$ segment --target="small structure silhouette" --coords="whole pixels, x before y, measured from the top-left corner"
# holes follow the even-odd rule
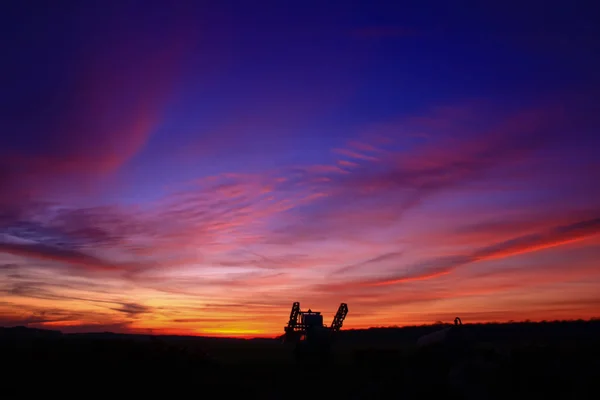
[[[454,326],[449,326],[445,328],[426,335],[420,337],[417,342],[417,345],[419,348],[446,343],[446,344],[455,342],[456,340],[460,338],[460,332],[462,332],[458,329],[462,326],[462,322],[459,316],[454,319]]]
[[[284,327],[285,333],[283,337],[285,343],[291,343],[295,345],[295,355],[299,361],[307,358],[307,356],[317,356],[317,358],[322,359],[328,355],[331,343],[335,334],[340,331],[348,312],[348,307],[346,303],[341,303],[329,328],[323,322],[323,317],[320,312],[315,312],[310,309],[307,311],[301,311],[299,302],[294,302],[292,308],[287,326]]]

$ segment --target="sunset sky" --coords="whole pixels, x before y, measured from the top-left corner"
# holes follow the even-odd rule
[[[323,312],[328,325],[341,301],[350,306],[345,328],[449,322],[459,315],[463,322],[592,318],[600,315],[600,31],[593,2],[523,1],[481,1],[463,7],[448,1],[145,1],[10,2],[0,14],[3,43],[0,86],[0,326],[24,325],[73,332],[99,331],[251,336],[282,334],[293,302]]]

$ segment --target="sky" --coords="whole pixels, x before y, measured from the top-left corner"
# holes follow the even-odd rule
[[[3,60],[0,73],[0,326],[22,325],[73,332],[99,331],[228,336],[272,336],[282,334],[293,302],[323,313],[328,324],[342,301],[350,306],[345,329],[450,322],[458,315],[465,322],[572,319],[600,317],[600,72],[600,27],[594,2],[303,1],[145,1],[35,2],[8,2],[0,14]]]

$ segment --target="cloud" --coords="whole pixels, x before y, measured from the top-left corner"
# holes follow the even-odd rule
[[[546,128],[550,123],[543,112],[535,111],[516,114],[488,129],[492,133],[478,140],[475,133],[461,134],[468,139],[448,145],[426,144],[410,152],[382,150],[381,146],[352,140],[345,151],[337,150],[362,161],[360,167],[344,170],[334,164],[297,167],[259,174],[240,173],[222,174],[206,178],[169,195],[143,210],[127,207],[61,208],[55,211],[49,206],[28,221],[19,221],[9,227],[15,235],[51,244],[57,243],[68,252],[42,247],[29,253],[102,268],[111,268],[113,264],[81,255],[88,250],[111,249],[130,259],[142,257],[151,269],[151,264],[179,263],[226,252],[240,247],[271,243],[277,245],[321,240],[332,237],[358,241],[368,231],[391,228],[409,210],[419,206],[426,199],[445,190],[450,190],[482,177],[494,167],[515,163],[544,144],[549,135]],[[4,250],[25,254],[26,247],[4,246]],[[170,259],[175,248],[182,254],[182,261]],[[214,261],[223,266],[231,265],[232,261]],[[123,268],[142,263],[126,261]],[[263,266],[269,264],[264,258],[259,264]]]
[[[360,152],[353,150],[345,148],[338,148],[333,150],[333,152],[338,154],[352,159],[368,161],[377,161],[378,159],[377,157],[366,154],[363,153],[365,152]],[[346,163],[349,161],[341,160],[341,162],[345,161]]]
[[[82,313],[54,308],[39,308],[28,306],[22,306],[16,311],[13,305],[13,308],[0,307],[0,326],[10,327],[11,326],[27,326],[39,328],[54,329],[59,329],[63,331],[76,331],[80,332],[85,330],[85,324],[82,323],[82,319],[89,319],[90,315],[86,315]],[[99,313],[93,316],[97,319],[103,316]],[[77,326],[84,326],[84,330],[77,330]],[[96,327],[100,327],[103,325],[100,321]]]
[[[66,302],[72,301],[91,304],[106,307],[122,303],[117,300],[112,300],[100,297],[110,293],[105,290],[108,286],[103,286],[97,283],[70,281],[64,282],[66,280],[32,274],[23,274],[16,276],[8,276],[8,278],[0,288],[0,293],[13,297]]]
[[[534,234],[522,236],[481,248],[467,254],[433,259],[410,266],[400,275],[363,283],[367,285],[389,285],[408,282],[416,280],[432,279],[449,273],[460,267],[470,263],[509,257],[520,254],[528,253],[579,241],[600,234],[600,218],[593,218],[588,220],[576,222],[568,225],[558,226],[552,229]]]
[[[483,248],[472,254],[471,258],[478,260],[501,258],[562,245],[576,241],[580,241],[600,233],[600,218],[593,218],[586,220],[573,223],[568,225],[558,226],[552,229],[538,233],[519,237]]]
[[[141,304],[131,303],[124,303],[118,308],[114,308],[114,310],[124,313],[129,316],[134,317],[138,316],[142,314],[151,312],[151,308]]]
[[[16,255],[36,258],[67,263],[80,266],[84,268],[96,269],[110,271],[114,271],[119,270],[120,266],[79,252],[56,248],[39,244],[0,243],[0,252]]]
[[[585,296],[582,283],[588,281],[591,288],[600,276],[593,259],[579,255],[568,259],[574,264],[567,269],[561,259],[555,259],[549,262],[540,261],[540,258],[531,258],[525,263],[514,264],[507,260],[499,265],[487,264],[485,269],[471,269],[470,274],[462,274],[458,277],[448,274],[440,274],[437,279],[407,280],[400,290],[394,285],[364,285],[339,283],[337,287],[325,284],[317,287],[312,299],[318,302],[326,298],[328,293],[336,293],[338,298],[351,299],[352,310],[360,312],[371,310],[375,318],[387,319],[391,315],[405,323],[430,323],[436,320],[427,313],[432,309],[456,309],[450,313],[460,312],[461,316],[478,308],[482,316],[488,311],[500,308],[519,310],[527,303],[539,308],[538,316],[548,309],[543,306],[550,303],[547,299],[556,299],[556,290],[562,290],[562,298]],[[421,314],[418,320],[412,319],[415,314]],[[586,308],[586,303],[582,303],[580,310]],[[575,306],[571,312],[577,313]]]
[[[360,167],[350,169],[343,174],[321,170],[321,180],[309,173],[300,177],[294,184],[321,195],[310,208],[303,208],[301,222],[291,222],[272,232],[269,239],[272,243],[297,243],[310,240],[317,241],[332,237],[354,240],[371,235],[366,233],[378,229],[387,229],[404,217],[406,213],[445,193],[471,187],[478,183],[497,182],[501,188],[510,168],[520,168],[520,176],[508,176],[516,185],[532,178],[525,166],[539,152],[559,142],[564,124],[564,115],[552,106],[545,108],[514,112],[504,111],[495,113],[485,108],[481,112],[476,108],[467,114],[474,119],[468,123],[444,122],[449,111],[443,109],[423,121],[418,119],[405,121],[396,127],[396,138],[403,138],[406,131],[421,131],[431,125],[438,129],[445,129],[443,136],[421,143],[408,146],[402,141],[384,146],[350,143],[347,149],[336,149],[335,153],[360,162]],[[438,117],[443,123],[440,127]]]
[[[142,151],[161,122],[173,90],[176,86],[183,55],[190,44],[181,25],[174,24],[166,18],[158,36],[154,25],[146,25],[149,16],[146,12],[137,13],[138,30],[129,23],[121,20],[122,14],[105,10],[90,16],[87,10],[77,9],[72,16],[89,20],[78,34],[68,33],[61,49],[49,55],[46,64],[54,66],[47,69],[45,74],[29,74],[28,68],[16,70],[24,73],[18,87],[7,85],[4,96],[11,96],[10,106],[3,118],[3,130],[11,134],[3,135],[0,142],[0,207],[15,206],[41,198],[59,198],[97,190],[99,181],[116,172]],[[89,37],[90,30],[100,20],[112,27],[107,35]],[[43,38],[37,38],[22,46],[33,53],[48,47]],[[48,23],[48,34],[65,34],[63,25],[42,19],[37,24]],[[25,53],[17,52],[10,62],[17,62]],[[72,35],[84,40],[85,46],[78,40],[71,40]],[[148,34],[156,37],[147,41]]]
[[[472,133],[460,132],[464,140],[446,145],[437,142],[420,146],[410,152],[383,150],[381,146],[352,140],[343,155],[350,155],[363,162],[358,168],[343,171],[335,165],[296,167],[263,174],[222,174],[204,179],[160,200],[143,211],[125,207],[64,208],[54,211],[48,206],[35,217],[39,222],[19,221],[11,226],[13,234],[51,244],[57,243],[73,253],[58,252],[54,249],[40,248],[37,253],[78,262],[83,259],[73,251],[82,252],[87,249],[119,249],[122,253],[154,259],[170,254],[178,248],[191,260],[204,254],[216,254],[240,246],[272,243],[281,245],[335,237],[355,240],[369,230],[390,228],[409,210],[418,206],[426,199],[443,190],[449,190],[484,177],[487,170],[518,161],[546,143],[548,122],[544,113],[535,110],[514,115],[488,129],[491,133],[479,139]],[[109,263],[87,258],[84,263],[108,269]],[[418,120],[407,124],[414,130],[425,123]],[[224,267],[237,261],[216,261]],[[448,110],[442,110],[439,119],[447,118]],[[438,117],[434,116],[426,119],[429,126]],[[294,221],[302,212],[302,223]],[[443,122],[454,129],[452,122]],[[14,252],[18,248],[4,247]],[[260,266],[269,264],[262,259]]]
[[[342,274],[374,264],[379,264],[385,261],[393,260],[395,261],[402,256],[403,252],[392,252],[390,253],[385,253],[359,263],[354,264],[343,267],[336,271],[335,274]]]
[[[149,203],[94,206],[63,201],[30,203],[6,208],[0,231],[12,239],[0,241],[0,256],[38,271],[53,271],[59,277],[51,279],[22,268],[2,289],[15,301],[66,302],[101,310],[97,316],[90,308],[62,324],[60,328],[92,321],[129,330],[152,328],[166,330],[165,321],[183,325],[192,332],[219,329],[219,319],[228,329],[278,329],[292,302],[301,299],[335,311],[341,297],[355,305],[357,314],[369,315],[369,308],[436,302],[489,294],[520,287],[506,282],[480,289],[465,284],[454,291],[440,286],[442,282],[449,286],[454,272],[475,262],[499,260],[592,237],[598,230],[597,208],[586,211],[579,199],[590,198],[585,190],[565,194],[579,202],[565,203],[562,192],[542,203],[526,196],[514,197],[515,188],[540,185],[536,178],[555,165],[546,151],[566,142],[560,133],[564,125],[563,116],[552,108],[512,112],[480,111],[472,106],[436,109],[431,115],[384,126],[387,140],[376,139],[377,134],[349,141],[343,150],[332,150],[330,164],[290,165],[260,172],[238,171],[219,173],[175,184],[167,194]],[[564,172],[572,181],[582,179],[575,167]],[[77,276],[88,280],[72,284],[60,279]],[[91,283],[113,282],[100,288]],[[261,303],[247,301],[248,297],[259,298]],[[557,179],[554,191],[565,183]],[[524,168],[539,162],[540,168]],[[152,306],[142,303],[152,297]],[[402,294],[396,291],[402,282]]]
[[[131,331],[130,322],[153,312],[153,308],[137,303],[123,300],[123,295],[118,295],[110,284],[102,284],[68,275],[52,274],[38,268],[24,267],[26,272],[16,277],[9,276],[0,287],[0,292],[7,301],[0,304],[0,324],[4,326],[21,325],[51,329],[58,329],[64,332],[109,330],[118,326],[120,332]],[[78,330],[77,326],[82,326],[83,330]]]

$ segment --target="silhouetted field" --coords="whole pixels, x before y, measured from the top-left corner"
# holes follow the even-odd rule
[[[101,392],[117,395],[127,391],[140,395],[166,389],[172,396],[176,391],[201,398],[213,398],[230,395],[267,399],[312,397],[349,398],[429,398],[434,395],[449,398],[576,398],[598,398],[597,384],[600,380],[600,321],[466,325],[456,327],[459,340],[451,340],[425,348],[415,346],[418,337],[447,327],[442,325],[432,326],[342,331],[334,344],[331,356],[324,364],[300,364],[295,361],[292,349],[274,339],[239,340],[190,337],[101,334],[72,334],[24,328],[0,328],[0,351],[3,368],[3,393],[31,394],[39,390],[43,394],[75,392],[86,396]]]

